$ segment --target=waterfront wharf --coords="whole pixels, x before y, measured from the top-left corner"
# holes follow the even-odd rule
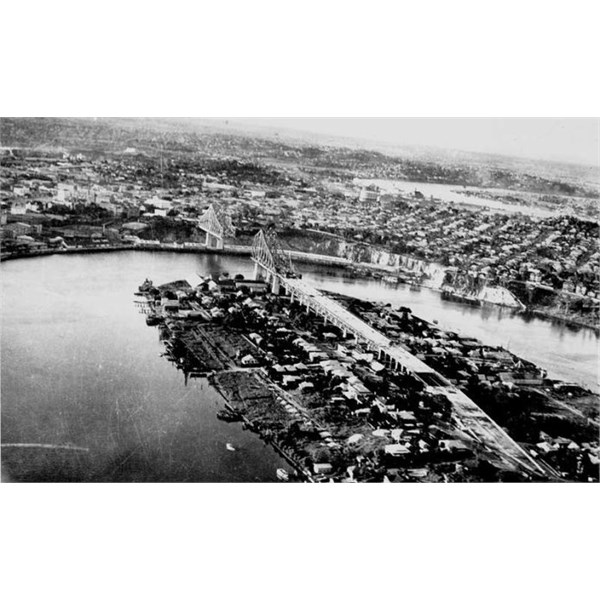
[[[296,471],[296,476],[304,480],[312,483],[316,482],[309,470],[293,455],[291,451],[285,448],[270,436],[266,435],[256,424],[243,414],[240,415],[241,420],[248,429],[255,431],[263,441],[273,447],[278,454],[287,461],[290,466]],[[228,401],[224,399],[224,405],[230,412],[237,412],[237,409]]]

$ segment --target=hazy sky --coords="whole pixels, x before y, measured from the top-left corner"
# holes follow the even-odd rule
[[[301,130],[311,132],[363,138],[403,145],[420,145],[479,152],[496,153],[520,157],[567,161],[585,164],[599,164],[599,119],[541,119],[523,118],[475,119],[453,118],[425,119],[357,118],[265,118],[261,119],[232,119],[260,125]]]

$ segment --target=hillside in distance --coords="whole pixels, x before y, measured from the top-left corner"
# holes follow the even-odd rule
[[[197,158],[215,158],[236,159],[292,167],[341,179],[350,179],[354,177],[393,179],[495,188],[567,196],[600,198],[600,181],[597,168],[575,165],[411,146],[405,147],[364,140],[308,133],[303,131],[283,130],[221,119],[179,118],[2,118],[0,122],[0,143],[4,146],[36,149],[42,152],[80,152],[95,155],[120,154],[130,147],[149,157],[170,156],[193,160]]]
[[[515,157],[502,154],[494,154],[448,149],[423,145],[389,143],[366,138],[360,138],[345,136],[338,136],[287,128],[277,128],[272,126],[219,119],[181,119],[192,126],[212,128],[218,131],[244,133],[294,144],[339,147],[368,150],[392,157],[459,168],[470,166],[489,169],[508,170],[541,178],[569,182],[576,185],[581,184],[600,190],[600,165],[588,165],[550,160]]]

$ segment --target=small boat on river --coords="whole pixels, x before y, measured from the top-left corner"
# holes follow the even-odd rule
[[[281,468],[277,469],[276,474],[277,478],[281,481],[288,482],[290,478],[289,474],[285,469]]]

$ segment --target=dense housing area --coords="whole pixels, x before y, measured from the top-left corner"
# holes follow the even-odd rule
[[[140,307],[150,325],[158,325],[169,358],[189,376],[209,376],[227,400],[223,420],[241,420],[277,448],[294,468],[294,476],[306,480],[363,481],[471,481],[530,480],[531,473],[505,464],[482,440],[480,444],[462,429],[453,406],[443,394],[434,393],[422,378],[393,370],[367,348],[286,296],[272,293],[267,282],[225,275],[180,281],[156,287],[148,281],[140,287]],[[394,308],[345,297],[334,297],[356,315],[431,366],[470,396],[508,432],[540,466],[537,479],[598,480],[597,398],[585,390],[547,378],[544,371],[505,350],[447,332],[413,315],[407,307]],[[588,398],[586,411],[581,412],[582,399]]]
[[[99,124],[77,123],[73,131],[60,122],[45,125],[46,134],[67,142],[74,133],[83,137],[78,146],[63,150],[48,145],[32,148],[4,146],[0,161],[1,241],[3,259],[59,251],[73,251],[167,244],[201,251],[205,240],[195,224],[211,204],[230,219],[236,232],[227,245],[244,247],[258,229],[275,223],[288,250],[331,256],[400,274],[407,266],[414,271],[414,282],[449,288],[453,298],[518,305],[535,313],[592,327],[598,327],[600,255],[598,247],[598,225],[590,212],[597,203],[593,189],[544,184],[547,194],[514,191],[513,196],[487,190],[463,190],[458,182],[493,185],[493,178],[475,177],[476,168],[468,178],[458,165],[439,167],[424,161],[417,170],[413,162],[394,159],[393,173],[374,167],[390,161],[377,153],[353,153],[331,148],[311,152],[303,146],[281,148],[274,142],[213,134],[172,139],[167,133],[161,143],[152,145],[142,132]],[[450,202],[419,191],[419,182],[456,184],[459,197],[477,196],[478,205]],[[368,176],[414,178],[414,190],[390,193],[364,178]],[[20,140],[32,123],[2,121],[3,142]],[[519,208],[554,198],[548,206],[563,210],[551,217],[519,212]],[[517,171],[513,177],[515,189],[542,189]],[[491,193],[507,210],[491,209],[485,202]],[[335,169],[317,169],[315,165],[327,157],[335,162]],[[446,278],[426,281],[433,266],[442,270]],[[283,152],[275,161],[276,148]]]

